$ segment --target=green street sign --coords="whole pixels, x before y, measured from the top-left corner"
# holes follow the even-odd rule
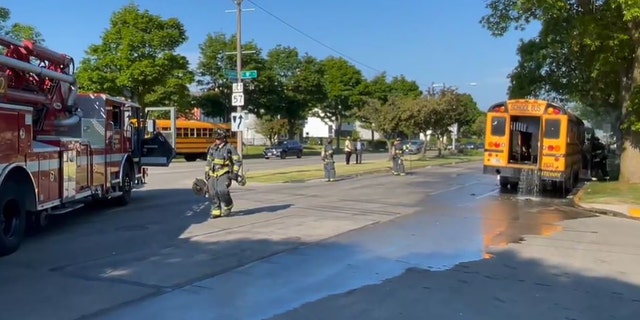
[[[247,70],[241,72],[241,78],[244,79],[253,79],[257,78],[258,72],[257,74],[257,70]]]
[[[225,76],[228,78],[233,79],[237,79],[237,72],[233,70],[225,70]]]

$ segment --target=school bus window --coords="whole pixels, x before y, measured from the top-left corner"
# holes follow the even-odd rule
[[[549,139],[559,139],[560,137],[560,129],[561,123],[559,119],[546,119],[545,122],[545,127],[544,138]]]
[[[503,117],[493,117],[492,120],[491,130],[491,134],[492,136],[501,137],[505,136],[506,132],[506,119]]]

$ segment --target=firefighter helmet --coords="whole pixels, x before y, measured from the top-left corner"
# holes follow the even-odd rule
[[[219,129],[217,129],[214,133],[213,135],[215,139],[223,139],[227,138],[227,134],[225,130]]]
[[[206,196],[207,192],[207,183],[204,179],[198,178],[196,178],[193,183],[192,186],[192,190],[196,196],[202,197]]]

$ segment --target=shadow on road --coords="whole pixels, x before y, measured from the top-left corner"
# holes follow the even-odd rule
[[[288,209],[293,206],[291,205],[293,204],[284,204],[280,205],[272,205],[242,210],[237,211],[232,214],[235,216],[245,216],[262,213],[274,213]]]
[[[418,268],[410,268],[401,275],[378,284],[363,287],[343,294],[333,295],[272,318],[276,320],[312,319],[314,314],[318,319],[398,319],[472,319],[477,320],[492,319],[581,319],[585,320],[616,319],[636,319],[640,308],[640,286],[605,277],[589,276],[568,268],[552,266],[538,259],[524,258],[514,251],[502,251],[490,259],[459,264],[447,271],[430,271]]]

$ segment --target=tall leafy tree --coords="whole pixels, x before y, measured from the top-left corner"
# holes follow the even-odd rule
[[[636,169],[640,158],[640,2],[635,0],[571,1],[505,0],[491,0],[486,3],[490,13],[482,18],[481,23],[495,36],[502,36],[512,28],[522,29],[532,21],[539,21],[542,27],[537,37],[522,43],[519,49],[520,61],[511,77],[511,96],[546,95],[560,97],[579,103],[591,108],[618,114],[621,142],[620,181],[640,183],[640,171]]]
[[[211,34],[207,34],[204,40],[199,46],[200,54],[199,61],[196,68],[197,82],[202,91],[216,92],[220,99],[219,103],[210,103],[202,106],[204,113],[210,116],[223,114],[228,122],[230,113],[236,110],[231,104],[232,84],[237,81],[227,74],[236,72],[236,35],[229,35],[219,32]],[[264,106],[268,105],[267,98],[259,96],[260,92],[266,93],[270,91],[271,84],[265,79],[264,70],[264,60],[261,56],[261,50],[253,40],[242,44],[242,51],[255,51],[251,53],[246,53],[242,55],[243,70],[258,70],[258,79],[244,80],[245,109],[260,116],[265,113]]]
[[[101,43],[90,45],[86,52],[86,56],[80,63],[77,73],[81,91],[102,92],[114,95],[130,94],[133,100],[144,106],[176,106],[186,111],[190,105],[191,98],[188,87],[194,80],[194,75],[189,69],[189,63],[186,57],[176,53],[176,49],[187,41],[187,35],[183,24],[176,18],[165,19],[146,10],[142,11],[136,4],[128,4],[112,14],[109,28],[101,35]]]
[[[340,138],[343,122],[347,119],[352,116],[357,107],[363,103],[362,97],[359,91],[360,86],[365,80],[360,70],[343,58],[327,57],[322,62],[322,66],[324,78],[324,84],[327,95],[327,101],[319,107],[317,115],[325,121],[335,122],[336,139],[338,144],[340,143]]]
[[[322,102],[324,98],[324,90],[322,74],[322,68],[318,60],[308,55],[300,56],[296,48],[279,45],[267,52],[265,75],[271,79],[270,83],[272,86],[270,92],[268,112],[273,116],[277,116],[288,121],[289,136],[292,137],[301,130],[301,124],[306,118],[311,110]]]

